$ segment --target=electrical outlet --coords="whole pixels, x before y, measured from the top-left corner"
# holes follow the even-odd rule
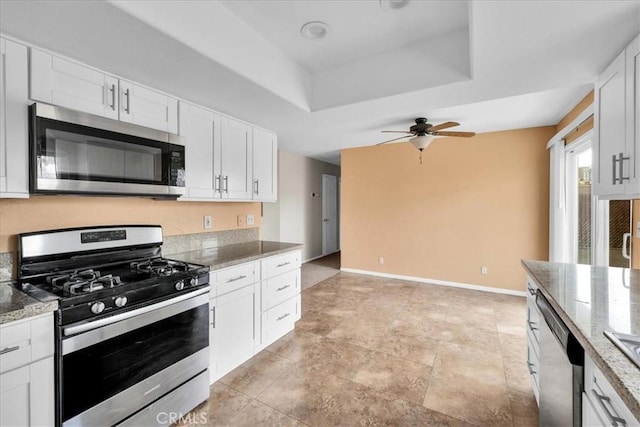
[[[203,225],[204,229],[211,229],[212,227],[212,216],[210,215],[206,215],[204,216]]]
[[[384,259],[383,257],[379,257],[378,262],[381,265],[385,264],[384,263]]]
[[[246,224],[249,225],[254,225],[254,215],[250,214],[246,216]]]
[[[486,266],[482,266],[481,269],[481,274],[484,275],[488,275],[488,268]]]
[[[245,222],[245,218],[244,215],[238,215],[237,218],[237,225],[240,226],[244,226]]]

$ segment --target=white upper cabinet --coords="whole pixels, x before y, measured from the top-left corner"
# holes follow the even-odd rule
[[[595,119],[594,170],[595,174],[594,193],[602,198],[619,199],[640,198],[640,141],[639,134],[640,120],[637,103],[640,83],[640,35],[602,72],[595,85]]]
[[[253,168],[252,199],[259,201],[275,201],[277,198],[277,136],[273,133],[254,127],[253,132],[252,164]]]
[[[118,119],[118,79],[93,69],[52,55],[32,48],[31,53],[31,86],[30,95],[31,99],[113,119]]]
[[[182,199],[197,199],[208,200],[220,198],[220,180],[219,176],[214,177],[214,145],[220,138],[220,117],[216,113],[184,102],[180,102],[180,135],[184,137],[185,143],[185,158],[186,192]]]
[[[627,87],[626,108],[627,113],[626,134],[627,143],[631,152],[634,163],[630,164],[634,169],[633,176],[628,193],[630,193],[634,199],[640,198],[640,33],[626,50],[626,83]]]
[[[178,133],[178,99],[162,93],[113,76],[75,62],[35,49],[31,49],[31,76],[30,99],[42,102],[142,126],[172,133]]]
[[[120,106],[119,119],[123,121],[175,134],[178,132],[178,103],[177,99],[124,80],[120,80],[119,101]]]
[[[220,163],[216,162],[216,166],[213,171],[221,177],[221,193],[223,199],[246,200],[251,200],[251,150],[253,134],[251,126],[227,117],[223,117],[221,121],[220,156]]]
[[[11,41],[0,38],[0,197],[28,197],[29,193],[28,160],[28,68],[27,47]]]

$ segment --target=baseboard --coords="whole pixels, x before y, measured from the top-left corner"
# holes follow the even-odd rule
[[[419,277],[394,274],[371,271],[348,268],[341,268],[340,270],[344,272],[375,276],[393,279],[412,281],[416,282],[443,286],[447,286],[467,289],[495,293],[526,297],[526,292],[478,285],[439,280]]]

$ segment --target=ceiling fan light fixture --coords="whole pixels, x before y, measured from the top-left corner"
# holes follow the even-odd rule
[[[387,10],[394,10],[401,9],[407,6],[410,1],[411,0],[380,0],[380,7]]]
[[[327,36],[329,31],[329,27],[326,23],[319,21],[313,21],[305,23],[301,28],[300,32],[302,36],[308,39],[315,40],[321,39]]]
[[[433,136],[429,135],[421,135],[408,139],[410,143],[419,150],[422,151],[428,147],[435,138]]]

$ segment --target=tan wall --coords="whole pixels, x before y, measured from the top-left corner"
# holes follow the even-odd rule
[[[559,122],[556,127],[557,131],[559,131],[568,125],[588,107],[594,103],[594,91],[592,90],[565,116]]]
[[[408,143],[343,150],[342,155],[342,267],[434,279],[523,291],[525,275],[520,263],[523,258],[548,260],[549,157],[545,145],[557,129],[552,126],[537,128],[481,134],[471,139],[445,138],[436,140],[423,154],[423,164],[419,164],[419,152]],[[481,266],[488,266],[488,275],[481,275]],[[378,265],[378,257],[384,257],[384,265]]]
[[[255,218],[255,227],[260,225],[260,203],[181,202],[170,200],[165,201],[139,198],[46,196],[35,196],[29,199],[0,199],[0,252],[15,252],[17,248],[17,234],[23,232],[79,226],[126,224],[158,224],[163,226],[164,235],[175,235],[240,228],[237,224],[237,215],[253,214]],[[203,230],[203,215],[213,215],[213,230]]]

